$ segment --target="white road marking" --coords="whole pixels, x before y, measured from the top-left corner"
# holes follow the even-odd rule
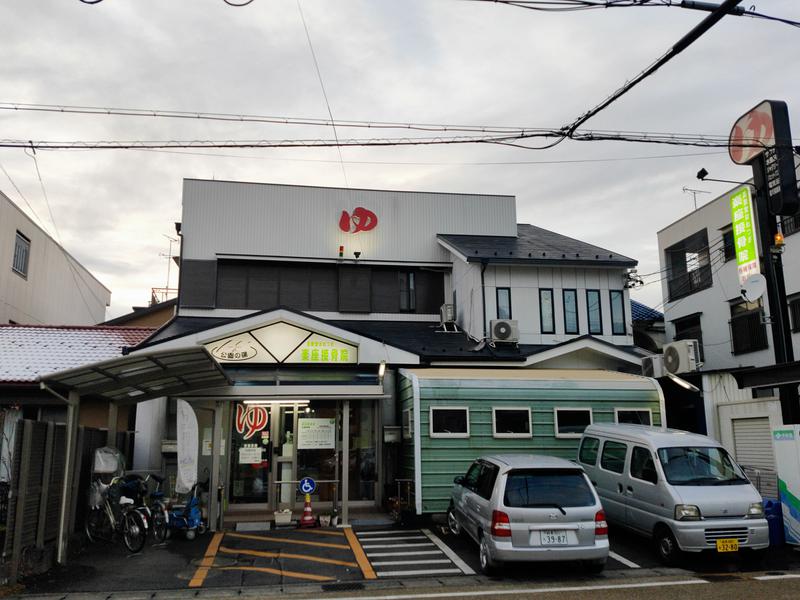
[[[396,549],[424,546],[432,546],[435,544],[431,542],[423,542],[421,543],[412,543],[390,544],[375,544],[363,545],[362,543],[362,548],[366,549],[383,548],[398,548]]]
[[[432,555],[439,555],[444,554],[439,550],[417,550],[419,551],[397,552],[368,552],[366,556],[370,557],[404,556]]]
[[[403,534],[408,532],[405,530],[385,530],[381,531],[377,531],[357,532],[358,537],[367,536],[381,535],[398,534]]]
[[[389,541],[402,540],[421,539],[423,540],[427,538],[423,535],[411,535],[409,536],[381,537],[376,537],[363,540],[365,542],[370,543],[378,541]]]
[[[376,571],[376,575],[380,577],[415,576],[424,575],[455,574],[459,574],[462,572],[457,568],[452,568],[448,569],[426,569],[402,571]]]
[[[800,574],[785,574],[781,575],[769,575],[753,577],[753,579],[761,581],[765,581],[783,579],[793,579],[800,578]]]
[[[609,551],[609,557],[626,566],[632,568],[637,569],[642,567],[634,562],[612,551]]]
[[[407,594],[371,596],[340,597],[336,600],[409,600],[433,598],[447,598],[514,595],[588,591],[601,590],[653,588],[702,584],[708,584],[707,580],[700,579],[683,580],[662,582],[650,582],[623,584],[612,584],[588,586],[553,587],[501,589],[491,589],[476,591],[465,591]]]
[[[446,558],[442,559],[434,559],[412,560],[388,561],[380,561],[372,562],[373,566],[399,565],[422,564],[433,564],[452,563],[449,559]]]
[[[470,567],[445,543],[428,529],[422,529],[421,531],[466,575],[475,574],[475,571]]]

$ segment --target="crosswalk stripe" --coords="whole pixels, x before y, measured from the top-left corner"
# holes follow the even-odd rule
[[[420,534],[418,535],[403,536],[387,537],[372,537],[362,541],[369,543],[379,541],[387,541],[419,539],[427,539],[425,535]]]
[[[379,535],[400,534],[404,534],[408,532],[407,530],[384,530],[380,531],[373,531],[357,532],[358,537],[369,536]]]
[[[412,543],[390,544],[376,544],[362,545],[363,549],[386,548],[406,548],[424,546],[432,546],[436,545],[432,542],[423,542],[419,543]]]
[[[449,569],[426,569],[402,571],[384,571],[376,572],[377,577],[404,576],[429,575],[439,574],[461,573],[461,570],[457,568],[453,568]]]
[[[371,563],[374,566],[401,565],[424,564],[435,564],[448,563],[452,562],[446,558],[444,559],[434,559],[412,560],[388,561],[380,561]]]
[[[439,555],[444,554],[439,550],[417,550],[419,551],[397,552],[368,552],[366,556],[371,557],[404,556],[433,555]]]

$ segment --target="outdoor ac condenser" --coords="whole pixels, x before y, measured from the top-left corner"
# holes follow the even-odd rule
[[[493,342],[514,343],[519,343],[519,329],[517,320],[505,319],[490,320],[490,337]]]
[[[659,378],[665,376],[666,374],[664,366],[664,359],[663,355],[658,354],[646,357],[643,357],[641,361],[642,365],[642,374],[647,377]]]
[[[663,345],[664,369],[669,373],[676,374],[686,372],[696,371],[700,365],[699,354],[699,344],[697,340],[680,340]]]

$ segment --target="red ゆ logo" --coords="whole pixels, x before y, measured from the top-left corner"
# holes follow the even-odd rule
[[[242,435],[244,440],[248,440],[261,430],[265,429],[268,424],[268,412],[265,406],[246,406],[238,403],[236,411],[235,424],[237,432]]]
[[[357,207],[353,210],[352,215],[343,209],[339,222],[339,226],[342,231],[352,233],[356,233],[364,231],[369,231],[375,228],[378,223],[378,219],[375,213],[363,207]]]

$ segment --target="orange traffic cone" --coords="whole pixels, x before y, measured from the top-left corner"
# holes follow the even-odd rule
[[[316,527],[316,520],[313,515],[312,511],[311,506],[310,494],[305,494],[305,501],[304,505],[303,514],[298,525],[302,528],[311,527]]]

